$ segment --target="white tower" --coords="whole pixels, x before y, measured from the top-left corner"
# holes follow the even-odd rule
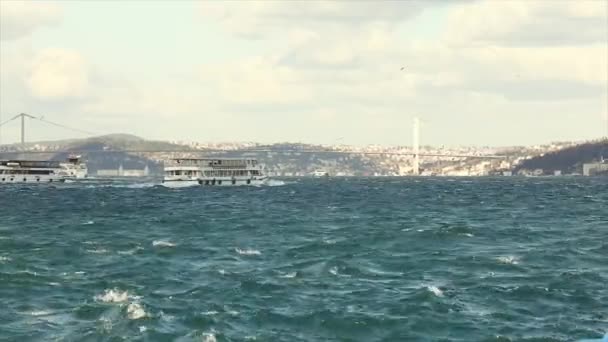
[[[419,166],[420,168],[419,161],[419,131],[420,125],[419,118],[415,117],[417,118],[414,118],[413,131],[413,152],[414,156],[413,165],[413,175],[419,175]]]

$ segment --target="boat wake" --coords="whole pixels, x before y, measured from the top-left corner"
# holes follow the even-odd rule
[[[279,186],[283,186],[288,184],[287,182],[280,180],[273,179],[269,179],[264,186],[272,186],[270,187]]]

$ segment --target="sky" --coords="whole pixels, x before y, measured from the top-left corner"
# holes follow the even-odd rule
[[[413,117],[421,118],[421,144],[429,145],[512,146],[597,138],[608,135],[608,0],[570,0],[338,1],[141,1],[22,1],[0,0],[0,122],[23,112],[96,134],[128,133],[151,139],[214,142],[241,141],[368,145],[411,145]],[[27,122],[27,140],[40,140],[82,137],[86,135],[32,120]],[[1,143],[11,143],[20,140],[20,125],[15,120],[1,127]]]

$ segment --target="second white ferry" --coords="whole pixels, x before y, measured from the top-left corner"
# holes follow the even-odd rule
[[[327,171],[320,169],[316,170],[311,173],[312,176],[317,178],[324,177],[329,177],[329,173]]]
[[[263,185],[267,183],[269,179],[264,172],[264,166],[254,159],[237,159],[219,158],[215,159],[207,158],[197,159],[189,158],[183,159],[173,159],[165,164],[164,171],[163,185],[170,187],[185,187],[197,185],[208,186],[225,186],[248,185]]]

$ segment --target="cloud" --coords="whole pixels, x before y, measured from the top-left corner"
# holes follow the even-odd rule
[[[31,34],[36,30],[43,27],[47,27],[55,25],[60,22],[62,15],[61,7],[56,4],[47,2],[21,1],[0,1],[0,40],[5,41],[18,39]]]
[[[468,3],[454,8],[448,18],[446,38],[451,44],[472,45],[545,46],[556,45],[578,45],[606,43],[608,36],[608,25],[606,17],[608,2],[591,0],[569,1],[547,1],[541,0],[519,1],[500,1],[487,0]]]
[[[414,17],[430,6],[435,6],[441,2],[429,1],[384,1],[380,6],[377,2],[369,1],[309,1],[297,0],[285,2],[275,1],[254,0],[252,1],[208,1],[200,4],[200,11],[205,18],[217,21],[230,32],[239,36],[247,38],[261,38],[269,34],[311,30],[334,31],[346,28],[351,29],[367,25],[380,23],[395,24]]]
[[[522,139],[536,142],[568,134],[575,138],[583,132],[596,132],[590,118],[606,115],[607,64],[608,48],[591,26],[607,15],[597,12],[597,5],[575,2],[482,1],[450,3],[441,9],[437,3],[396,1],[392,2],[305,2],[240,2],[204,2],[199,6],[209,20],[216,21],[240,37],[262,39],[258,43],[229,38],[228,44],[256,44],[255,52],[234,52],[234,46],[210,45],[204,48],[216,50],[218,56],[231,56],[223,61],[197,65],[166,63],[171,72],[158,72],[158,66],[148,70],[123,64],[111,66],[107,59],[90,53],[91,61],[82,56],[87,51],[56,49],[23,52],[23,66],[18,66],[19,56],[11,56],[12,64],[6,64],[7,51],[1,51],[3,59],[1,78],[24,85],[23,96],[11,98],[11,111],[22,110],[21,106],[51,109],[63,122],[84,123],[104,131],[132,130],[147,137],[170,138],[176,136],[194,139],[331,142],[336,135],[344,136],[346,142],[408,144],[412,115],[423,116],[432,128],[425,132],[425,140],[434,143],[512,143],[515,132],[521,132]],[[568,33],[553,34],[553,25],[566,32],[574,21],[580,27],[581,37]],[[111,52],[121,50],[105,41],[104,49]],[[428,10],[428,14],[411,23],[407,21]],[[417,34],[419,24],[421,31],[433,26],[432,33]],[[0,90],[6,99],[11,90]],[[527,35],[530,25],[536,25],[534,31]],[[551,120],[552,128],[542,129]],[[450,20],[440,22],[444,15]]]
[[[307,90],[296,85],[301,76],[297,71],[288,66],[280,66],[272,57],[264,58],[259,57],[212,65],[202,66],[199,74],[200,80],[210,87],[219,96],[214,99],[222,99],[227,102],[246,105],[265,103],[279,104],[284,103],[297,103],[309,97]]]
[[[45,49],[39,52],[35,57],[30,66],[28,75],[25,80],[28,89],[35,98],[43,100],[58,100],[80,98],[87,94],[89,83],[89,67],[87,62],[79,52],[73,50],[61,49]]]

